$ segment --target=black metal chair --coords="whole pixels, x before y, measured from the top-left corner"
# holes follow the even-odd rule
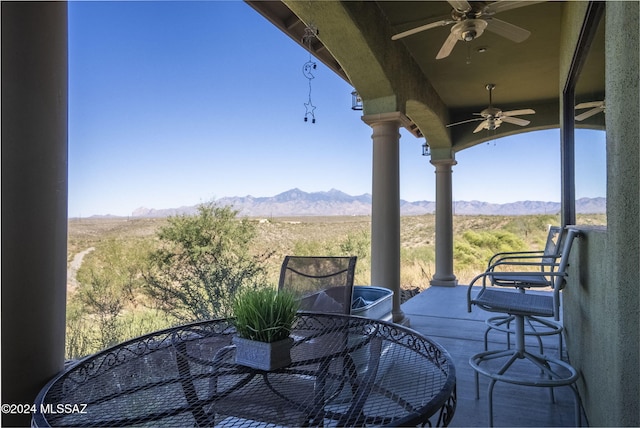
[[[476,398],[479,398],[479,374],[489,377],[490,381],[488,390],[489,412],[489,424],[493,426],[493,390],[496,382],[500,381],[520,385],[544,387],[550,387],[553,401],[553,387],[570,386],[574,392],[576,424],[580,425],[580,407],[578,394],[574,384],[578,377],[577,371],[568,363],[559,358],[554,358],[547,355],[530,352],[525,349],[525,319],[529,317],[552,318],[558,322],[560,318],[560,292],[564,288],[571,245],[579,231],[568,229],[556,269],[552,271],[522,272],[512,272],[515,277],[528,278],[533,282],[545,282],[552,288],[551,292],[525,293],[500,287],[488,286],[484,280],[498,275],[493,271],[485,272],[474,278],[469,286],[467,294],[468,311],[471,312],[473,306],[491,312],[505,314],[513,317],[515,324],[514,332],[516,339],[515,349],[485,351],[474,355],[470,359],[470,364],[475,371]],[[527,361],[533,364],[537,375],[531,375],[530,371],[514,370],[512,375],[506,372],[518,361]],[[478,293],[473,296],[474,284],[482,279],[483,284]],[[500,365],[500,361],[507,361]]]
[[[283,262],[278,286],[279,290],[287,290],[295,294],[300,300],[300,311],[313,312],[350,314],[355,270],[357,256],[334,257],[328,256],[286,256]]]

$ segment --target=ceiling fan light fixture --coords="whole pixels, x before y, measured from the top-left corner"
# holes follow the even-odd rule
[[[464,41],[472,41],[474,38],[475,40],[476,34],[477,34],[475,30],[470,30],[463,32],[461,36]]]

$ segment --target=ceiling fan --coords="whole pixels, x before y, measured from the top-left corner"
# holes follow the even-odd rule
[[[474,129],[473,133],[479,132],[484,129],[489,130],[495,130],[504,122],[510,123],[520,126],[527,126],[531,121],[513,116],[535,114],[534,109],[525,109],[508,111],[504,112],[498,108],[492,106],[492,91],[495,87],[495,84],[487,84],[486,88],[489,92],[489,107],[478,113],[473,113],[482,117],[480,118],[476,118],[450,124],[445,126],[449,127],[471,122],[476,121],[483,121]]]
[[[604,100],[600,101],[597,101],[581,103],[575,106],[575,109],[578,110],[589,108],[587,111],[575,116],[575,120],[582,121],[601,112],[605,112],[605,101]]]
[[[527,30],[493,17],[496,13],[533,4],[540,1],[501,0],[490,3],[480,1],[471,3],[465,0],[446,0],[453,8],[450,15],[442,16],[434,22],[393,35],[391,40],[397,40],[430,29],[452,24],[451,33],[445,41],[435,59],[441,59],[449,56],[458,41],[471,41],[482,35],[485,29],[518,43],[527,39],[531,33]]]

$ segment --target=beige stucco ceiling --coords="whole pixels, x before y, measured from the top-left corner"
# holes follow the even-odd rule
[[[443,59],[434,59],[450,32],[451,25],[431,29],[394,41],[391,35],[450,16],[452,5],[444,1],[312,1],[284,0],[280,1],[246,1],[250,5],[300,44],[306,27],[311,24],[318,28],[318,38],[311,46],[314,55],[352,85],[364,99],[364,115],[397,111],[405,113],[415,125],[414,134],[424,135],[433,150],[458,151],[485,141],[512,134],[559,126],[560,97],[564,81],[562,55],[567,56],[566,41],[575,38],[576,29],[567,24],[567,15],[581,10],[580,5],[567,6],[567,2],[523,2],[526,6],[500,12],[494,17],[530,31],[532,35],[518,44],[488,30],[471,42],[458,42],[450,55]],[[525,116],[532,122],[525,127],[504,123],[495,131],[473,132],[479,121],[447,128],[450,123],[480,117],[475,115],[488,106],[489,94],[485,87],[489,82],[496,85],[493,95],[493,105],[505,111],[532,108],[537,114]],[[585,65],[576,95],[578,102],[604,99],[604,38],[602,30],[593,43],[593,53]],[[597,127],[603,118],[600,114],[582,125]]]

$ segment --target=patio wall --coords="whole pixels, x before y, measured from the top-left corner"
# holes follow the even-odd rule
[[[579,388],[590,426],[640,426],[640,346],[640,285],[638,278],[640,220],[639,209],[640,179],[638,175],[640,159],[638,144],[639,139],[638,34],[640,10],[638,2],[606,2],[606,110],[607,178],[607,229],[586,229],[572,250],[569,282],[565,291],[564,316],[567,338],[567,347],[572,364],[580,371]]]
[[[606,230],[583,230],[580,238],[574,241],[569,270],[569,280],[564,292],[564,322],[568,353],[571,363],[582,373],[579,381],[580,393],[590,425],[600,426],[604,425],[603,418],[611,404],[599,397],[613,397],[612,393],[618,381],[611,371],[612,367],[602,367],[602,360],[610,361],[610,350],[617,348],[615,337],[611,332],[619,321],[619,316],[614,313],[614,309],[607,303],[610,299],[611,288],[607,279],[608,274],[604,255],[607,251],[607,235]]]
[[[614,267],[611,233],[606,230],[586,229],[574,244],[570,261],[569,280],[564,293],[564,321],[568,354],[571,362],[582,374],[578,382],[582,400],[590,426],[640,426],[639,393],[638,382],[640,378],[639,368],[638,329],[640,322],[638,315],[638,294],[637,271],[622,275],[620,267]],[[633,250],[628,255],[633,256]]]

